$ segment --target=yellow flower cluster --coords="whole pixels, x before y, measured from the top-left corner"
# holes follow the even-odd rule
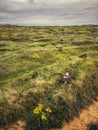
[[[42,104],[38,104],[38,105],[33,111],[34,114],[36,115],[40,115],[42,120],[47,120],[47,114],[52,112],[52,110],[48,107],[49,108],[44,108],[44,105]]]
[[[46,108],[45,110],[50,113],[53,111],[49,108]]]
[[[44,104],[38,104],[38,106],[33,110],[34,114],[38,114],[41,113],[42,110],[44,106],[42,105]]]
[[[43,120],[47,120],[47,118],[44,112],[41,114],[41,119]]]

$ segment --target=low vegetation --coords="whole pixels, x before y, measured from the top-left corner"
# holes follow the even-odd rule
[[[60,128],[64,126],[64,122],[68,122],[74,118],[74,116],[78,116],[82,109],[91,104],[94,100],[98,102],[98,26],[91,25],[87,26],[77,26],[55,27],[28,27],[20,26],[0,25],[0,79],[0,128],[3,129],[9,128],[11,125],[21,121],[25,122],[25,130],[48,130],[52,128]],[[65,83],[61,83],[60,81],[66,72],[69,72],[70,77],[69,82]]]
[[[98,124],[94,123],[92,123],[88,125],[88,130],[98,130]]]

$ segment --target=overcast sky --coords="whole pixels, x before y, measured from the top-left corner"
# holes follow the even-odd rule
[[[98,24],[98,0],[0,0],[0,24],[9,24],[28,25],[68,25],[93,24]]]

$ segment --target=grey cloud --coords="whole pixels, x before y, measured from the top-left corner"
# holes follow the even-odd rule
[[[20,2],[9,0],[1,0],[0,3],[0,23],[8,23],[6,22],[13,24],[33,24],[31,25],[39,24],[44,25],[54,24],[52,25],[59,24],[63,25],[70,24],[85,24],[90,23],[94,24],[98,22],[98,7],[98,1],[96,0],[91,1],[89,0],[71,0],[74,2],[68,2],[68,0],[60,0],[62,1],[56,0],[51,0],[47,2],[45,1],[47,0],[29,0],[24,2]]]

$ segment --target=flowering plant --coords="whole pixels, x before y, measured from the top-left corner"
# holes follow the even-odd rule
[[[35,115],[40,117],[40,119],[44,121],[47,120],[47,119],[49,115],[50,112],[51,114],[52,110],[48,107],[46,107],[42,104],[38,104],[37,106],[33,111],[33,112]]]
[[[35,130],[39,130],[37,129],[44,130],[48,129],[48,125],[50,113],[52,113],[52,112],[51,108],[47,107],[42,104],[38,104],[33,110],[33,114],[32,114],[34,119],[33,120],[33,125],[32,123],[33,127],[32,125],[33,129],[32,130],[34,129]],[[33,128],[35,127],[36,129]]]

